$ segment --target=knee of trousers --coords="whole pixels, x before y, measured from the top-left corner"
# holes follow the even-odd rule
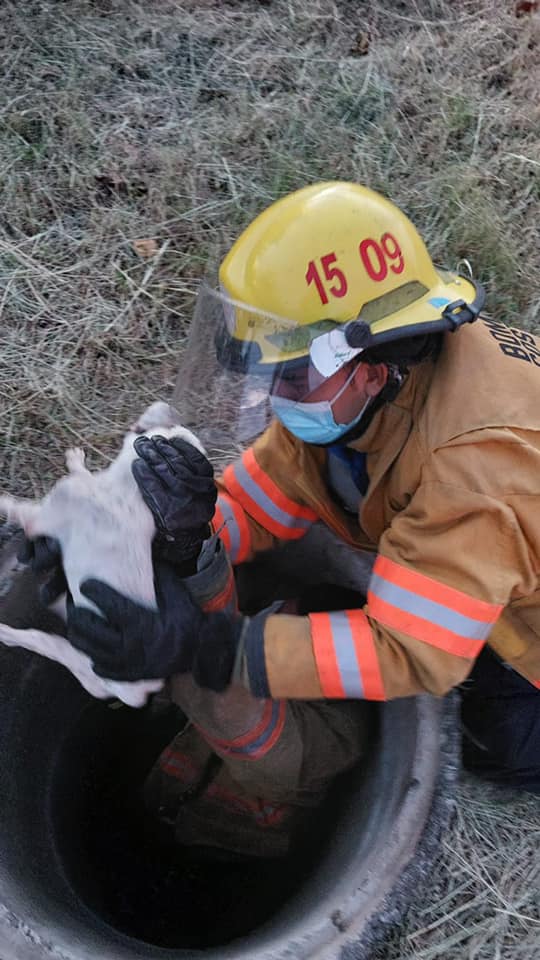
[[[335,776],[350,768],[364,755],[372,728],[370,705],[358,702],[300,701],[281,701],[267,700],[264,705],[259,724],[247,735],[228,743],[216,743],[206,738],[223,759],[233,778],[245,788],[274,800],[311,805],[318,802]]]

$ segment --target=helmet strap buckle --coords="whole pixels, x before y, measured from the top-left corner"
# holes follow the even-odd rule
[[[472,322],[476,319],[477,314],[462,298],[446,305],[442,313],[442,317],[448,322],[448,329],[452,332],[465,323]]]

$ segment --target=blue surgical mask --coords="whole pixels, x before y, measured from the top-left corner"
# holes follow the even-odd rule
[[[270,395],[270,403],[272,411],[289,431],[298,438],[308,443],[317,444],[328,444],[336,441],[358,423],[370,402],[370,397],[366,402],[358,414],[349,422],[344,424],[336,423],[332,411],[332,404],[339,395],[331,402],[327,400],[309,403],[303,403],[278,396]]]

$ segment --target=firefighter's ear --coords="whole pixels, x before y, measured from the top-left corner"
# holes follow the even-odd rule
[[[382,390],[386,384],[388,377],[388,369],[385,363],[371,364],[360,364],[359,366],[363,368],[362,385],[367,396],[371,398],[377,396]]]

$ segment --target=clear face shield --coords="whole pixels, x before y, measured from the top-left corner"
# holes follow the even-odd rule
[[[362,351],[347,347],[340,338],[338,352],[327,348],[334,337],[327,337],[340,326],[329,319],[307,325],[257,310],[203,284],[200,290],[179,370],[173,400],[183,424],[197,433],[205,447],[216,455],[236,454],[264,431],[274,415],[286,422],[287,410],[307,408],[308,415],[319,420],[329,414],[329,408],[348,386],[354,372],[353,358]]]
[[[354,397],[355,378],[362,352],[406,338],[414,338],[454,330],[476,319],[485,299],[481,285],[450,275],[449,289],[460,284],[468,300],[431,296],[432,292],[416,283],[408,283],[364,305],[358,317],[345,323],[327,319],[304,324],[246,305],[206,285],[201,286],[172,401],[185,425],[195,431],[208,450],[219,456],[235,455],[262,433],[274,415],[295,435],[306,442],[325,445],[335,442],[357,425],[369,403],[358,389]]]

